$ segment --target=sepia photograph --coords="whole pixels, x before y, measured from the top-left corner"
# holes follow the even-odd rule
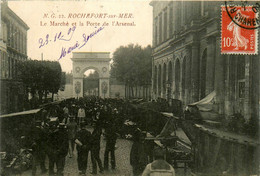
[[[260,176],[260,138],[259,134],[260,104],[260,57],[259,52],[260,2],[247,0],[111,0],[0,0],[0,58],[1,62],[0,93],[0,176],[163,176]]]

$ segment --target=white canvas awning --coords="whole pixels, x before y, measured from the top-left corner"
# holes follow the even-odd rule
[[[216,92],[214,91],[213,91],[204,98],[197,102],[190,104],[191,105],[196,105],[199,109],[201,111],[211,111],[213,108],[213,106],[215,103]]]

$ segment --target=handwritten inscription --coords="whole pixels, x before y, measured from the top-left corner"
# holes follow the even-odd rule
[[[72,51],[76,49],[80,49],[86,45],[88,41],[105,28],[103,27],[98,27],[100,28],[94,27],[97,28],[97,29],[92,32],[88,34],[84,33],[82,34],[82,38],[80,42],[78,41],[77,41],[69,47],[67,48],[62,46],[61,53],[58,59],[59,60],[63,58],[68,54],[72,52]],[[76,29],[76,26],[73,27],[69,28],[66,34],[64,34],[61,32],[56,33],[54,36],[50,37],[50,36],[51,35],[47,34],[44,39],[42,38],[39,39],[39,48],[41,48],[51,43],[51,42],[62,41],[70,42]]]
[[[72,52],[74,50],[78,48],[79,49],[80,49],[87,44],[87,43],[90,39],[96,35],[105,28],[103,27],[101,27],[99,28],[93,32],[88,35],[87,36],[84,32],[82,35],[83,40],[80,44],[78,41],[72,46],[67,49],[64,47],[62,47],[61,54],[58,60],[59,60],[66,56],[66,54],[68,54]]]
[[[111,13],[107,12],[97,13],[86,13],[82,12],[70,13],[62,13],[58,12],[50,12],[42,14],[42,20],[39,21],[39,26],[44,27],[50,27],[53,29],[57,27],[66,27],[69,29],[66,31],[62,30],[57,32],[55,31],[47,34],[38,39],[38,45],[37,45],[40,49],[56,43],[58,43],[54,45],[59,45],[59,54],[57,58],[59,60],[65,57],[71,53],[75,50],[79,50],[85,46],[89,41],[91,39],[99,33],[106,27],[134,27],[137,25],[134,19],[135,17],[133,13],[123,13],[125,12],[119,13]],[[88,31],[84,33],[84,31],[79,33],[80,29],[85,26],[93,28],[93,31]],[[77,31],[77,34],[74,32]]]
[[[76,26],[69,28],[66,34],[64,34],[61,32],[56,33],[54,37],[52,39],[48,33],[45,37],[46,38],[39,38],[39,48],[41,48],[47,45],[52,42],[55,42],[59,40],[68,41],[70,41],[73,36],[75,29],[76,31]]]
[[[61,52],[61,54],[58,60],[59,60],[66,56],[66,54],[68,54],[72,52],[74,50],[79,47],[79,45],[78,40],[74,45],[68,48],[68,49],[64,47],[62,47]]]

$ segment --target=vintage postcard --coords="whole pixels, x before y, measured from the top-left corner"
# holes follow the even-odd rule
[[[1,67],[0,88],[0,176],[20,175],[67,176],[90,175],[127,176],[175,176],[217,176],[254,176],[260,174],[259,134],[260,82],[259,76],[260,64],[259,48],[260,2],[254,1],[160,0],[62,0],[58,1],[10,0],[2,0],[0,6],[1,11],[0,42]]]

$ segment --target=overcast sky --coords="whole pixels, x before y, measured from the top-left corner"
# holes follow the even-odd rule
[[[93,0],[89,2],[67,1],[9,1],[8,6],[29,26],[28,35],[28,50],[27,50],[29,58],[41,60],[41,53],[43,53],[44,60],[58,60],[61,54],[62,48],[68,51],[69,47],[75,46],[77,42],[79,46],[73,51],[78,52],[111,52],[111,58],[113,53],[120,45],[127,45],[131,43],[146,46],[152,43],[152,8],[149,4],[150,1],[136,1],[120,0],[116,1],[100,0]],[[71,53],[70,53],[60,59],[59,61],[63,71],[70,72],[72,69]],[[96,31],[102,26],[105,21],[110,25],[103,28],[92,37],[88,41],[83,47],[84,39],[83,35],[87,36]],[[68,22],[69,26],[50,26],[52,21],[65,24]],[[118,18],[120,13],[131,13],[130,18]],[[121,23],[130,23],[134,22],[134,26],[111,26]],[[107,14],[104,18],[95,18],[95,15],[100,13]],[[59,39],[65,39],[70,41],[60,40],[59,41],[58,36],[61,31],[64,36]],[[100,26],[86,26],[88,20],[92,25],[100,23]],[[92,18],[86,18],[87,14],[95,14]],[[76,23],[76,27],[69,31],[72,26],[72,23]],[[83,23],[84,26],[79,26],[79,22]],[[46,41],[46,35],[48,39],[48,44]],[[76,14],[80,14],[77,19]],[[45,22],[47,26],[43,26]]]

